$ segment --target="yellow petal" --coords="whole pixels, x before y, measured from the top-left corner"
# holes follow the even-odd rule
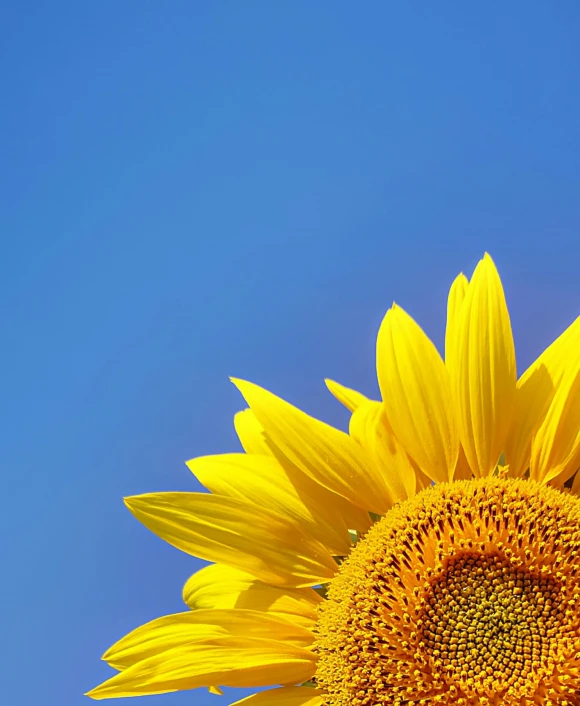
[[[361,405],[368,401],[366,397],[354,389],[349,388],[329,379],[325,379],[325,384],[334,397],[348,409],[353,412]]]
[[[225,693],[217,686],[209,686],[208,689],[209,693],[216,695],[222,695]]]
[[[451,479],[457,461],[459,442],[453,415],[451,384],[445,365],[434,345],[411,317],[400,307],[393,305],[386,315],[380,328],[377,341],[377,368],[379,384],[388,420],[396,436],[406,451],[426,475],[439,482]]]
[[[389,507],[388,491],[381,476],[370,467],[362,449],[346,434],[308,415],[271,393],[249,382],[233,380],[264,429],[267,436],[286,458],[321,485],[342,496],[362,508],[381,514]]]
[[[545,417],[532,442],[530,465],[530,478],[539,481],[548,482],[558,478],[559,485],[567,481],[580,467],[580,366],[577,362],[576,369],[568,372],[558,387]]]
[[[332,504],[328,491],[291,464],[281,464],[272,456],[253,454],[224,454],[197,458],[187,462],[188,467],[205,487],[215,494],[242,499],[270,509],[297,522],[304,530],[322,543],[332,554],[341,556],[349,553],[352,546],[347,527],[340,513]]]
[[[336,571],[336,564],[325,548],[295,523],[281,517],[272,511],[236,499],[202,493],[170,492],[148,494],[127,498],[125,502],[131,511],[145,526],[170,544],[187,553],[206,560],[225,564],[246,572],[267,583],[294,587],[314,585],[328,581]]]
[[[539,427],[547,412],[557,388],[560,384],[565,373],[573,367],[579,357],[580,345],[580,316],[533,362],[517,381],[516,399],[511,428],[505,443],[505,455],[510,467],[510,476],[519,477],[528,469],[530,459],[532,437]]]
[[[270,454],[267,444],[263,429],[253,413],[249,408],[236,414],[234,418],[234,426],[239,439],[245,452],[249,454]]]
[[[415,494],[416,488],[416,481],[415,472],[405,451],[396,438],[387,420],[383,403],[368,400],[356,409],[352,415],[350,425],[350,434],[364,447],[384,478],[390,494],[392,504],[403,501]]]
[[[366,532],[372,524],[368,512],[355,505],[351,501],[321,485],[308,476],[287,458],[282,451],[265,432],[262,426],[252,411],[248,409],[235,416],[236,429],[242,445],[248,454],[255,453],[269,455],[275,457],[278,461],[288,472],[293,479],[298,473],[302,477],[306,476],[316,486],[316,495],[321,503],[326,507],[331,508],[333,513],[338,513],[343,519],[343,524],[352,529],[362,533]]]
[[[577,472],[575,477],[574,478],[571,488],[571,492],[576,495],[580,495],[580,472]]]
[[[503,450],[507,432],[511,422],[516,390],[516,370],[514,345],[509,315],[501,282],[494,264],[487,253],[477,266],[461,307],[454,362],[450,370],[453,379],[461,441],[469,465],[477,477],[486,476],[492,473]]]
[[[322,703],[322,692],[314,688],[297,686],[285,687],[265,691],[250,696],[235,702],[230,706],[320,706]]]
[[[186,612],[163,616],[135,629],[112,646],[103,656],[103,660],[116,669],[123,670],[142,660],[191,642],[229,635],[239,637],[265,638],[277,640],[301,647],[309,647],[314,641],[314,634],[308,629],[294,624],[284,618],[253,610],[235,609],[207,609]]]
[[[450,373],[451,381],[454,377],[452,372],[456,359],[457,337],[457,333],[459,326],[461,307],[467,291],[469,282],[464,274],[460,273],[454,281],[451,286],[448,297],[447,310],[447,318],[445,342],[445,364],[447,369]],[[458,457],[453,477],[454,480],[467,480],[472,478],[473,474],[461,445],[460,445]]]
[[[245,638],[227,636],[183,645],[138,662],[97,687],[87,694],[94,699],[113,698],[165,693],[218,684],[228,687],[256,687],[301,683],[308,680],[315,671],[315,655],[309,650],[278,641],[259,638]]]
[[[459,319],[461,307],[468,287],[468,281],[464,274],[460,273],[451,286],[448,297],[447,310],[447,319],[445,339],[445,362],[448,369],[453,365],[453,356],[457,340],[457,332],[459,324]]]
[[[278,588],[265,584],[246,573],[230,567],[218,564],[213,564],[199,570],[189,578],[183,589],[183,601],[193,610],[216,608],[217,609],[231,609],[236,608],[262,611],[285,618],[298,625],[312,629],[317,619],[317,607],[323,599],[317,592],[310,588]]]

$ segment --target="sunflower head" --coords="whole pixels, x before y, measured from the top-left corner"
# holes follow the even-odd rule
[[[147,527],[178,549],[211,563],[188,579],[182,594],[188,610],[147,622],[116,642],[103,657],[119,673],[88,693],[93,698],[145,695],[205,687],[217,695],[223,687],[272,687],[234,703],[249,706],[452,706],[580,706],[580,388],[580,317],[518,378],[511,325],[501,282],[490,256],[484,256],[470,280],[459,274],[449,292],[444,357],[404,309],[394,304],[382,322],[377,339],[377,376],[382,399],[376,401],[330,380],[327,387],[351,412],[348,434],[316,419],[255,384],[234,380],[249,408],[235,415],[235,427],[244,452],[196,458],[186,464],[208,492],[154,493],[125,499],[130,510]]]

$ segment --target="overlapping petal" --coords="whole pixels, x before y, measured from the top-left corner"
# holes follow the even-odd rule
[[[305,531],[318,540],[334,555],[345,555],[351,550],[351,542],[347,527],[340,513],[333,505],[328,491],[291,464],[283,464],[272,456],[253,454],[223,454],[221,455],[200,457],[186,462],[189,468],[203,485],[215,494],[242,499],[270,509],[297,522]]]
[[[506,461],[510,468],[510,476],[519,477],[529,468],[532,438],[542,422],[553,400],[555,393],[567,371],[572,369],[580,357],[580,316],[534,361],[518,380],[513,418],[505,446]]]
[[[131,511],[145,526],[170,544],[185,552],[206,560],[225,564],[246,572],[267,583],[295,587],[315,585],[329,580],[336,572],[336,564],[324,546],[295,523],[271,511],[237,499],[202,493],[170,492],[148,494],[127,498],[125,502]]]
[[[393,305],[386,315],[380,328],[377,341],[377,369],[379,384],[388,421],[396,436],[406,451],[426,475],[438,482],[449,480],[452,476],[458,456],[459,442],[453,411],[451,384],[445,365],[434,345],[410,316],[400,307]]]
[[[310,416],[278,397],[254,384],[239,380],[233,380],[274,445],[286,458],[321,485],[342,496],[364,509],[379,513],[389,508],[389,495],[382,476],[373,469],[360,446],[346,434]]]
[[[447,306],[447,316],[445,338],[445,363],[448,370],[453,367],[457,341],[457,333],[459,326],[461,307],[467,291],[469,282],[464,274],[460,273],[456,278],[452,284],[449,292]]]
[[[353,412],[361,405],[368,401],[368,398],[361,393],[353,389],[347,387],[330,379],[325,379],[325,384],[334,397],[346,407],[349,411]]]
[[[249,454],[271,454],[264,432],[263,428],[258,421],[255,415],[250,409],[246,409],[237,413],[234,418],[234,426],[239,439],[245,452]]]
[[[580,466],[580,364],[577,363],[575,367],[567,372],[556,390],[545,417],[532,441],[530,464],[530,477],[535,480],[549,482],[558,479],[558,484],[562,484],[574,474]]]
[[[321,485],[290,461],[284,454],[267,435],[252,410],[247,409],[235,415],[235,428],[243,448],[249,454],[254,453],[274,457],[285,469],[291,479],[300,479],[297,483],[299,488],[307,484],[315,494],[320,503],[331,510],[334,515],[338,514],[343,519],[336,527],[346,525],[351,530],[365,532],[371,524],[368,512],[353,503],[348,499],[336,493]]]
[[[465,297],[469,282],[464,274],[460,273],[451,285],[448,297],[447,306],[447,314],[445,338],[445,365],[450,375],[452,381],[456,378],[454,373],[457,357],[457,347],[458,335],[461,307]],[[460,443],[458,458],[453,475],[454,480],[470,479],[473,475],[463,448]]]
[[[383,476],[389,491],[392,505],[415,495],[416,489],[416,478],[415,471],[407,454],[395,436],[390,426],[382,403],[371,400],[367,400],[356,409],[352,415],[349,429],[351,436],[357,440],[366,449],[371,460],[377,467]]]
[[[230,687],[259,687],[280,684],[296,684],[306,682],[314,674],[316,658],[312,651],[280,641],[260,638],[225,636],[182,645],[145,659],[134,664],[86,694],[94,699],[114,698],[165,693],[218,684]]]
[[[282,641],[301,647],[309,647],[314,641],[314,634],[306,628],[295,624],[282,617],[253,610],[237,609],[204,609],[163,616],[135,629],[112,646],[103,656],[103,660],[116,669],[121,670],[127,669],[138,662],[171,649],[196,641],[200,641],[222,636],[264,638]]]
[[[460,308],[458,327],[454,335],[456,341],[453,350],[450,372],[453,381],[460,438],[469,465],[477,477],[492,473],[504,448],[507,432],[511,423],[516,391],[516,370],[514,345],[509,315],[501,282],[494,264],[487,253],[477,266]]]
[[[218,564],[212,564],[198,571],[189,578],[183,589],[183,601],[193,610],[214,609],[231,609],[236,608],[262,611],[285,618],[298,625],[312,629],[317,618],[317,607],[323,599],[317,592],[310,588],[282,588],[271,586],[240,570]]]

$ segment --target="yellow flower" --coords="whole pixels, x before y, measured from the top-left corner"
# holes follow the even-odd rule
[[[125,503],[140,521],[173,546],[212,563],[188,579],[182,595],[189,610],[157,619],[136,629],[111,647],[103,657],[119,673],[88,693],[95,699],[162,693],[204,687],[219,695],[221,687],[271,687],[235,703],[250,706],[372,706],[380,704],[441,704],[531,706],[580,706],[580,472],[580,317],[517,379],[513,337],[501,282],[490,256],[484,256],[469,281],[461,274],[450,287],[444,360],[414,320],[396,304],[387,312],[377,337],[377,371],[382,400],[377,402],[329,380],[328,388],[352,413],[348,435],[313,418],[255,384],[234,380],[250,408],[235,415],[235,427],[245,452],[192,459],[187,466],[211,493],[157,493],[128,498]]]

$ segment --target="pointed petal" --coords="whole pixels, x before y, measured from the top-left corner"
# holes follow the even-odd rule
[[[447,319],[445,339],[445,362],[448,369],[453,365],[453,356],[457,338],[457,332],[459,324],[461,307],[468,287],[468,281],[464,274],[460,273],[454,281],[451,286],[448,297],[447,310]]]
[[[109,665],[121,671],[140,661],[174,648],[196,641],[223,636],[262,638],[277,640],[301,647],[308,647],[314,642],[314,635],[310,630],[293,624],[284,618],[252,610],[234,609],[206,609],[186,612],[163,616],[137,628],[125,636],[111,647],[102,657]]]
[[[249,454],[264,454],[268,455],[272,452],[269,451],[263,429],[253,413],[249,408],[236,414],[234,418],[234,426],[239,439],[245,452]]]
[[[257,580],[247,573],[219,564],[213,564],[201,569],[190,577],[183,588],[183,600],[192,610],[215,609],[231,609],[235,608],[262,611],[285,618],[298,625],[312,629],[317,619],[317,607],[323,599],[317,592],[310,588],[280,588],[271,586]]]
[[[457,344],[461,307],[465,298],[469,283],[465,275],[461,272],[454,281],[451,286],[448,297],[447,312],[447,319],[445,341],[445,365],[450,374],[451,381],[454,379],[454,366],[457,359]],[[458,457],[455,469],[453,475],[454,480],[469,480],[473,475],[462,446],[460,444]]]
[[[433,344],[416,323],[403,309],[394,305],[387,313],[380,328],[377,341],[377,369],[380,389],[388,420],[398,440],[426,475],[438,482],[450,480],[456,464],[459,444],[453,413],[451,382],[443,361]]]
[[[557,478],[560,485],[566,482],[580,467],[580,367],[578,363],[575,370],[569,371],[558,387],[545,417],[532,442],[530,465],[530,478],[547,483]]]
[[[349,388],[329,379],[325,379],[325,384],[334,397],[346,407],[349,411],[354,412],[360,405],[365,403],[368,399],[356,390]]]
[[[487,253],[477,266],[462,304],[457,339],[456,357],[450,371],[454,379],[454,387],[461,440],[469,465],[477,477],[486,476],[492,473],[504,448],[506,434],[511,422],[516,390],[516,370],[514,345],[509,315],[501,282],[494,264]]]
[[[272,510],[278,514],[295,521],[309,534],[320,541],[334,555],[347,555],[352,546],[347,527],[338,511],[331,503],[328,491],[291,464],[282,465],[272,456],[240,454],[224,454],[197,458],[186,462],[189,468],[203,485],[215,494],[242,499]]]
[[[320,706],[322,703],[322,692],[314,688],[297,686],[285,687],[265,691],[250,696],[235,702],[230,706]]]
[[[267,583],[294,587],[314,585],[328,581],[336,572],[336,565],[329,553],[320,543],[303,531],[301,527],[269,510],[236,499],[202,493],[169,492],[148,494],[127,498],[125,502],[131,511],[145,526],[170,544],[185,552],[206,560],[225,564],[249,573]]]
[[[560,384],[564,375],[578,360],[580,348],[580,316],[537,358],[522,375],[517,383],[515,409],[509,434],[505,444],[506,461],[510,467],[510,476],[519,477],[528,469],[530,459],[532,437],[538,429],[548,410],[557,388]]]
[[[314,674],[316,657],[311,651],[278,641],[256,638],[243,638],[226,636],[180,646],[136,663],[86,694],[94,699],[114,698],[164,693],[218,684],[228,687],[252,687],[271,686],[282,683],[291,684],[307,681]]]
[[[383,404],[379,402],[369,400],[359,406],[352,416],[350,424],[350,434],[367,450],[368,454],[383,476],[390,494],[392,504],[403,501],[415,494],[416,486],[415,472],[405,451],[396,438],[387,420]]]
[[[388,508],[389,500],[388,493],[381,476],[370,467],[360,446],[346,434],[306,414],[278,397],[254,384],[239,380],[233,380],[259,421],[268,437],[287,459],[320,484],[332,491],[348,499],[360,507],[380,514]]]

